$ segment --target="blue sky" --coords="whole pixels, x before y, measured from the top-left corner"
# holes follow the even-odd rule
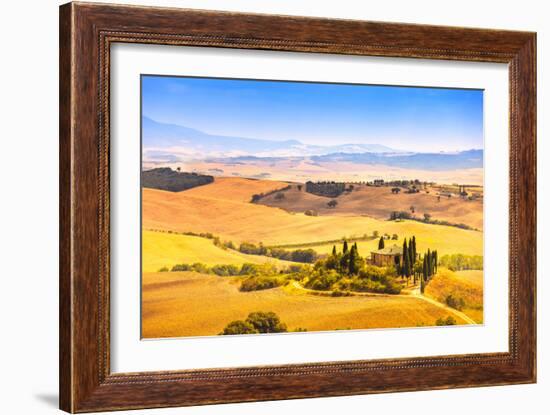
[[[483,92],[478,90],[314,83],[176,77],[142,76],[142,114],[159,122],[175,124],[197,129],[210,134],[277,140],[295,139],[308,144],[331,145],[349,143],[377,143],[398,149],[416,151],[452,151],[483,148]]]

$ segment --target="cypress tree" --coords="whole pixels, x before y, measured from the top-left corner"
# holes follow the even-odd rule
[[[413,235],[412,239],[413,253],[413,262],[416,262],[417,249],[416,246],[416,239],[414,235]]]
[[[400,259],[399,255],[395,255],[394,258],[395,270],[396,268],[397,275],[401,275],[402,269],[401,271],[400,263]]]
[[[423,260],[423,268],[422,270],[423,276],[422,280],[425,281],[426,281],[428,277],[427,268],[427,255],[424,255]]]
[[[406,238],[404,238],[403,247],[403,260],[401,276],[408,276],[408,251]]]
[[[428,279],[432,276],[432,256],[430,250],[428,249],[426,256],[427,273]]]
[[[437,273],[438,262],[438,258],[437,251],[434,251],[433,255],[434,259],[434,270],[435,272],[433,273]]]
[[[350,251],[349,258],[348,270],[350,275],[354,275],[357,271],[356,269],[357,253],[357,248],[355,244],[351,249]]]
[[[347,240],[344,240],[343,247],[343,254],[346,254],[348,251],[348,245]]]
[[[382,237],[381,236],[379,242],[378,247],[379,251],[380,249],[384,249],[385,245],[384,238]]]
[[[415,260],[414,253],[413,242],[411,238],[409,241],[409,247],[408,251],[409,255],[409,263],[411,266],[411,273],[414,272],[414,266]]]
[[[337,246],[333,245],[332,254],[332,256],[336,257],[337,256],[336,247]]]

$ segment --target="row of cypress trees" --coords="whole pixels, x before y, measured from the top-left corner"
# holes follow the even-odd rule
[[[338,255],[335,244],[333,245],[332,254],[330,260],[332,260],[327,262],[327,266],[330,268],[335,269],[341,273],[351,275],[356,275],[364,262],[364,259],[360,256],[356,241],[349,249],[348,243],[345,239],[343,243],[342,253]],[[332,263],[333,264],[337,264],[337,267],[333,267]]]
[[[410,278],[410,276],[415,275],[415,265],[417,256],[416,241],[415,235],[407,242],[406,237],[403,242],[403,259],[398,271],[402,277]]]

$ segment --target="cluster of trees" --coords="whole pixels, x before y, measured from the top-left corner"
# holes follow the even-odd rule
[[[440,265],[445,267],[453,271],[468,270],[483,270],[483,256],[473,255],[455,254],[450,255],[443,255],[439,261]]]
[[[273,264],[259,264],[245,263],[240,266],[229,264],[218,264],[210,267],[202,263],[195,263],[191,264],[184,263],[175,265],[171,268],[171,272],[191,271],[204,274],[209,274],[221,276],[244,276],[248,275],[252,276],[259,275],[274,275],[279,273],[278,269]],[[166,266],[159,271],[167,271]]]
[[[407,219],[412,219],[412,215],[410,212],[406,211],[392,211],[390,214],[390,220]]]
[[[268,333],[276,333],[287,332],[287,325],[281,322],[279,317],[273,312],[254,312],[249,314],[245,320],[236,320],[229,323],[219,335],[251,334]]]
[[[401,291],[401,287],[396,281],[396,272],[394,267],[378,267],[367,264],[365,259],[359,254],[357,243],[354,243],[350,246],[347,241],[343,241],[341,253],[337,251],[336,245],[333,246],[332,253],[327,257],[317,261],[307,277],[305,286],[315,290],[333,290],[333,292],[345,294],[350,291],[362,291],[397,294]]]
[[[284,187],[279,189],[275,189],[271,191],[263,193],[255,194],[253,194],[251,199],[251,203],[256,203],[260,201],[263,198],[270,195],[275,193],[284,192],[291,189],[291,185],[288,185]],[[282,199],[283,197],[284,199],[284,193],[283,195]]]
[[[403,242],[403,255],[402,259],[400,263],[396,261],[396,265],[397,271],[399,275],[408,279],[412,276],[414,276],[415,283],[419,273],[419,269],[415,266],[417,262],[417,256],[416,239],[414,235],[411,239],[410,237],[407,245],[407,239],[405,238]]]
[[[142,172],[142,186],[148,188],[177,192],[208,184],[214,182],[214,177],[209,175],[203,175],[195,173],[191,173],[185,172],[175,171],[168,167],[169,168],[156,168]]]
[[[284,277],[280,276],[266,275],[256,275],[248,278],[242,281],[239,290],[245,292],[256,291],[274,288],[283,285],[287,281]]]
[[[428,250],[423,257],[422,268],[422,276],[421,283],[420,287],[421,293],[424,293],[425,287],[435,273],[437,273],[438,261],[438,255],[436,250],[432,251]]]
[[[261,243],[258,245],[248,242],[242,242],[238,249],[241,253],[267,256],[284,260],[303,263],[313,263],[318,259],[318,255],[316,251],[310,248],[306,249],[286,250],[282,248],[270,248],[266,247]]]
[[[455,319],[451,316],[448,316],[446,319],[442,318],[438,318],[436,321],[436,325],[439,326],[445,326],[456,325],[457,323]]]
[[[305,190],[309,193],[321,196],[330,197],[337,197],[343,193],[346,189],[346,183],[342,182],[327,181],[317,182],[308,181],[305,185],[306,185]]]
[[[402,219],[413,220],[431,224],[456,227],[461,229],[470,230],[476,230],[476,229],[466,224],[462,223],[454,223],[444,220],[432,219],[432,216],[428,213],[424,213],[423,218],[420,218],[414,215],[414,206],[411,206],[411,212],[405,211],[392,211],[390,214],[389,220],[398,220]]]

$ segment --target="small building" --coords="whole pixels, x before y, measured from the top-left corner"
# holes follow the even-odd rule
[[[401,246],[395,245],[390,246],[371,252],[371,264],[377,266],[383,267],[395,265],[397,263],[401,264],[403,252],[403,248]]]

